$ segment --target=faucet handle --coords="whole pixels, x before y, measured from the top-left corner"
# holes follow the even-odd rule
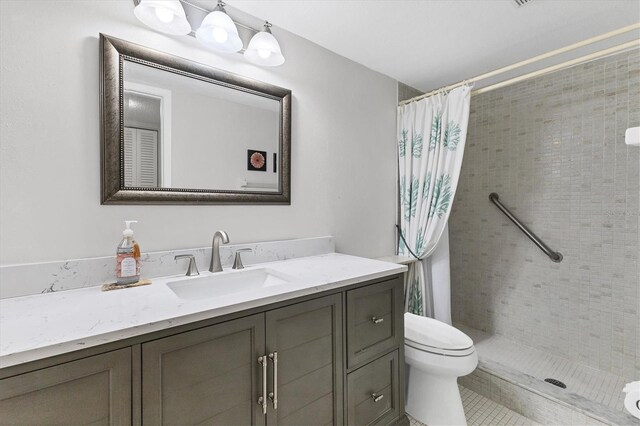
[[[244,266],[241,259],[241,253],[244,252],[252,252],[254,251],[250,248],[244,248],[236,250],[234,264],[233,263],[232,269],[244,269]]]
[[[184,259],[188,258],[189,260],[189,264],[186,272],[186,276],[190,276],[199,275],[199,273],[195,259],[195,256],[192,254],[186,254],[182,255],[175,255],[174,260]]]

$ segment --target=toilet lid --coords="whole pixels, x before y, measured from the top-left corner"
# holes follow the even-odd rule
[[[430,318],[416,315],[409,313],[405,313],[405,338],[422,346],[440,349],[451,350],[465,350],[470,348],[474,345],[472,339],[459,330],[449,325],[437,320]]]

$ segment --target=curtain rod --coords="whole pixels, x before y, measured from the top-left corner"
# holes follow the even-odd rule
[[[566,46],[504,67],[477,76],[457,83],[440,88],[398,103],[399,106],[425,98],[442,91],[448,91],[466,84],[472,83],[492,77],[550,57],[582,47],[635,30],[640,29],[640,23],[636,23],[625,27]],[[604,55],[612,53],[602,53],[614,48],[609,48],[584,57],[583,58],[597,54],[602,54]],[[486,87],[475,91],[476,95],[481,90],[488,91]],[[617,47],[639,42],[637,41],[622,44]],[[525,74],[530,77],[537,74],[533,73]],[[497,88],[497,84],[488,87]],[[502,83],[508,82],[515,79],[512,79]]]
[[[567,68],[577,64],[589,61],[623,51],[640,47],[640,39],[637,39],[590,54],[552,66],[545,68],[506,80],[492,85],[477,89],[471,92],[471,95],[476,95],[513,84],[524,80]]]

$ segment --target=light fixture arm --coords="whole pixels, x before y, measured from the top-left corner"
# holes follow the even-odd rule
[[[226,7],[226,2],[225,4],[222,0],[218,0],[216,7],[212,10],[215,11],[220,11],[226,13],[226,11],[224,8],[225,5]]]

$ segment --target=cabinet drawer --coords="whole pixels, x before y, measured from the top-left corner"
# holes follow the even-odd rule
[[[353,367],[391,349],[401,343],[403,331],[397,329],[402,326],[402,300],[401,295],[402,285],[399,279],[387,281],[360,288],[347,292],[347,333],[348,367]]]
[[[358,369],[347,376],[347,384],[348,400],[347,417],[349,425],[364,425],[387,424],[399,416],[399,394],[398,351],[394,351]]]

